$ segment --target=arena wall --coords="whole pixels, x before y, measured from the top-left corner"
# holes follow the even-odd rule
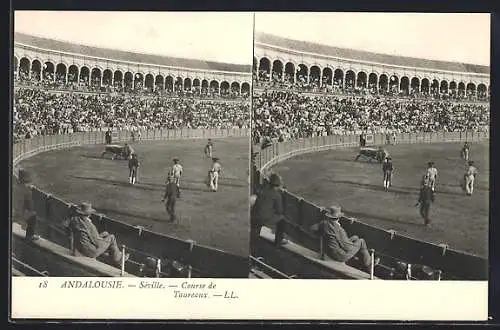
[[[446,279],[469,280],[486,280],[488,276],[488,260],[480,257],[451,249],[445,244],[439,245],[414,239],[403,235],[374,226],[368,225],[357,219],[345,217],[341,221],[343,227],[349,232],[365,238],[377,253],[382,251],[394,258],[408,263],[423,264],[442,271],[448,275]],[[292,140],[274,144],[260,152],[255,161],[253,184],[255,189],[266,180],[272,171],[272,166],[280,162],[298,155],[326,150],[355,147],[359,147],[359,135],[338,135],[314,137],[305,139]],[[283,207],[289,220],[301,227],[305,228],[324,219],[323,208],[302,198],[282,188]],[[399,134],[396,138],[396,144],[413,144],[447,142],[483,141],[489,139],[489,132],[442,132],[438,133],[415,133]],[[374,134],[373,145],[382,145],[386,144],[385,134]],[[306,236],[292,232],[293,240],[299,242],[309,242]],[[318,244],[306,244],[308,248],[321,252]]]
[[[101,214],[94,214],[91,218],[100,231],[107,231],[116,235],[120,241],[129,249],[139,251],[155,257],[179,261],[191,266],[193,270],[205,277],[222,278],[248,278],[249,266],[248,258],[194,243],[174,237],[150,231],[141,227],[129,225]],[[18,163],[22,160],[46,151],[64,149],[82,145],[104,144],[105,136],[105,131],[96,131],[76,133],[65,135],[54,135],[40,136],[15,142],[13,146],[13,176],[17,176]],[[38,229],[43,237],[52,238],[51,224],[55,226],[59,225],[68,217],[71,204],[51,194],[33,186],[33,192],[35,207],[38,215],[44,220]],[[150,130],[142,131],[141,140],[168,140],[218,138],[225,138],[243,136],[249,136],[249,129],[202,129]],[[117,131],[113,142],[130,142],[130,133],[127,131]],[[65,244],[62,240],[59,244]]]

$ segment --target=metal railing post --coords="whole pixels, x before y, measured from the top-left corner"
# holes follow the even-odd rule
[[[122,276],[123,277],[125,273],[125,257],[126,249],[125,245],[122,245],[121,248],[122,248],[121,265],[121,271],[120,276]]]
[[[372,280],[374,279],[374,275],[375,259],[375,251],[374,249],[370,249],[371,260],[370,271],[370,280]]]

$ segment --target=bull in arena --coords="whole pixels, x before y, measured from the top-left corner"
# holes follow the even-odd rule
[[[357,161],[361,158],[363,158],[371,162],[374,161],[381,163],[389,156],[389,153],[385,149],[381,147],[377,148],[363,147],[364,148],[360,148],[359,154],[356,156],[355,161]]]
[[[102,157],[104,158],[104,156],[109,154],[111,155],[111,159],[113,160],[117,158],[127,160],[125,159],[130,159],[134,151],[127,143],[123,146],[114,144],[110,145],[106,145],[104,151],[101,156]]]

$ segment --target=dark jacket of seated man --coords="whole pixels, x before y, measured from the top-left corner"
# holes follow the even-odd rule
[[[96,258],[108,251],[113,261],[116,265],[121,265],[122,253],[118,246],[115,236],[106,232],[99,233],[96,227],[92,222],[89,216],[95,211],[92,207],[90,203],[82,203],[76,207],[76,213],[71,218],[69,222],[69,227],[73,232],[75,236],[75,241],[76,249],[82,254],[87,257]],[[128,259],[128,253],[124,258]]]
[[[339,206],[333,206],[328,209],[329,220],[312,225],[310,229],[316,232],[322,229],[324,230],[326,245],[326,252],[329,257],[336,261],[342,262],[346,262],[355,256],[359,256],[367,269],[370,269],[371,265],[371,258],[365,240],[356,236],[349,237],[345,230],[341,226],[339,222],[340,217],[343,215]],[[375,263],[376,264],[380,261],[376,258]],[[320,228],[322,224],[324,228]]]

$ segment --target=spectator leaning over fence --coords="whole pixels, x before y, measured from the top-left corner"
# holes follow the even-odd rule
[[[75,211],[71,216],[68,222],[69,229],[72,231],[75,236],[75,246],[78,251],[85,256],[92,258],[96,258],[107,253],[109,253],[111,260],[115,265],[120,266],[122,258],[122,253],[118,246],[115,236],[105,231],[101,233],[99,233],[89,216],[95,212],[90,203],[84,202],[76,206]],[[129,254],[124,255],[126,261],[129,257]]]
[[[22,201],[23,218],[26,223],[26,240],[36,240],[40,238],[36,234],[37,220],[37,216],[34,204],[31,185],[32,181],[31,174],[27,171],[20,168],[18,181],[21,186],[23,202]]]
[[[286,218],[284,214],[280,189],[282,182],[281,178],[277,174],[273,173],[269,179],[269,184],[265,184],[263,188],[257,195],[254,206],[251,211],[251,235],[252,239],[259,237],[262,226],[267,225],[275,228],[275,245],[282,245],[288,242],[285,238],[285,224]]]
[[[346,262],[356,256],[359,256],[364,266],[368,270],[370,269],[372,261],[367,245],[364,239],[355,235],[350,238],[340,224],[339,220],[343,215],[341,207],[336,205],[329,207],[326,214],[328,220],[312,225],[310,229],[316,232],[323,232],[326,240],[326,252],[328,256],[337,261],[342,262]],[[380,258],[375,258],[374,263],[376,266],[379,262]]]

